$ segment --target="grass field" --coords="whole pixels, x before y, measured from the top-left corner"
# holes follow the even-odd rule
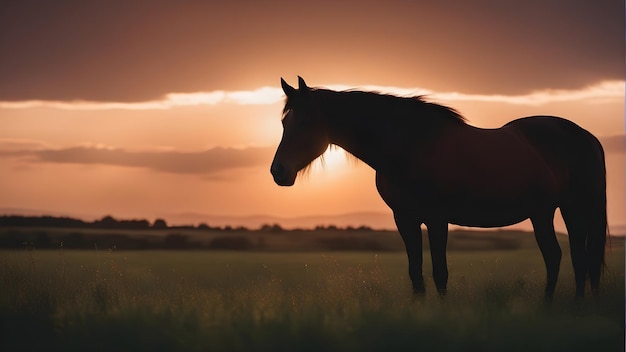
[[[547,306],[543,301],[544,266],[538,250],[450,252],[449,257],[450,274],[449,293],[443,300],[436,295],[430,276],[429,255],[425,256],[428,294],[423,298],[411,297],[404,252],[371,252],[287,253],[199,251],[55,251],[21,250],[0,252],[0,350],[129,351],[211,351],[390,351],[402,348],[429,351],[624,351],[624,250],[620,247],[609,252],[600,298],[575,303],[573,299],[573,275],[568,255],[564,255],[560,279],[554,302]]]

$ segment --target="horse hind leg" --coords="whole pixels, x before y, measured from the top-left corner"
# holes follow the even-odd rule
[[[587,259],[592,293],[596,296],[598,295],[600,287],[600,280],[605,264],[605,248],[607,237],[608,228],[606,218],[606,207],[604,204],[604,208],[596,209],[596,213],[591,223],[587,238]]]
[[[602,195],[596,199],[590,213],[590,219],[586,242],[587,256],[587,260],[592,292],[594,295],[598,295],[600,286],[600,281],[602,270],[605,266],[605,248],[608,232],[606,206],[606,196]]]
[[[546,299],[551,300],[554,294],[559,273],[562,254],[558,241],[557,241],[553,223],[554,209],[550,212],[547,212],[530,218],[533,225],[536,240],[541,251],[547,271],[547,278],[545,290],[545,295]]]
[[[448,224],[445,222],[438,222],[436,223],[427,223],[428,232],[433,270],[433,278],[438,292],[440,296],[444,296],[447,291],[448,273],[446,253],[447,240],[448,236]]]
[[[561,213],[567,228],[570,247],[570,252],[575,278],[575,298],[584,298],[585,286],[589,268],[587,258],[586,244],[587,230],[587,226],[584,212],[571,205],[561,207]]]

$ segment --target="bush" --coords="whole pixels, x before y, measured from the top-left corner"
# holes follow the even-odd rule
[[[189,244],[187,236],[179,234],[170,234],[165,237],[164,244],[165,248],[170,249],[184,249],[189,247]]]
[[[324,249],[336,251],[353,250],[380,251],[384,249],[382,245],[378,242],[374,240],[370,239],[361,238],[352,236],[337,236],[339,237],[325,238],[321,238],[316,241],[325,248]]]
[[[213,249],[236,250],[245,250],[253,248],[254,246],[251,240],[246,237],[237,236],[235,237],[218,237],[212,240],[209,244],[208,248]]]

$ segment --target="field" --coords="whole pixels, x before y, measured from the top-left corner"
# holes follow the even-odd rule
[[[544,266],[538,249],[487,251],[450,251],[449,256],[450,275],[449,294],[443,298],[437,297],[430,276],[429,255],[425,256],[424,272],[427,278],[427,295],[421,299],[412,297],[406,270],[406,258],[403,252],[326,252],[190,251],[48,250],[23,249],[0,252],[0,350],[127,351],[147,350],[154,351],[389,351],[405,348],[426,351],[624,351],[624,248],[614,245],[608,255],[601,297],[576,303],[573,298],[573,275],[566,248],[557,292],[553,304],[543,302]]]

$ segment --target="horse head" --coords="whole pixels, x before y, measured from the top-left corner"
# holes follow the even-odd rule
[[[283,130],[282,138],[275,155],[270,170],[276,183],[281,186],[290,186],[294,184],[298,172],[304,169],[314,160],[323,154],[329,144],[329,140],[325,120],[319,111],[314,98],[314,89],[309,88],[301,77],[298,77],[298,89],[292,87],[281,78],[281,85],[286,97],[282,120]]]

